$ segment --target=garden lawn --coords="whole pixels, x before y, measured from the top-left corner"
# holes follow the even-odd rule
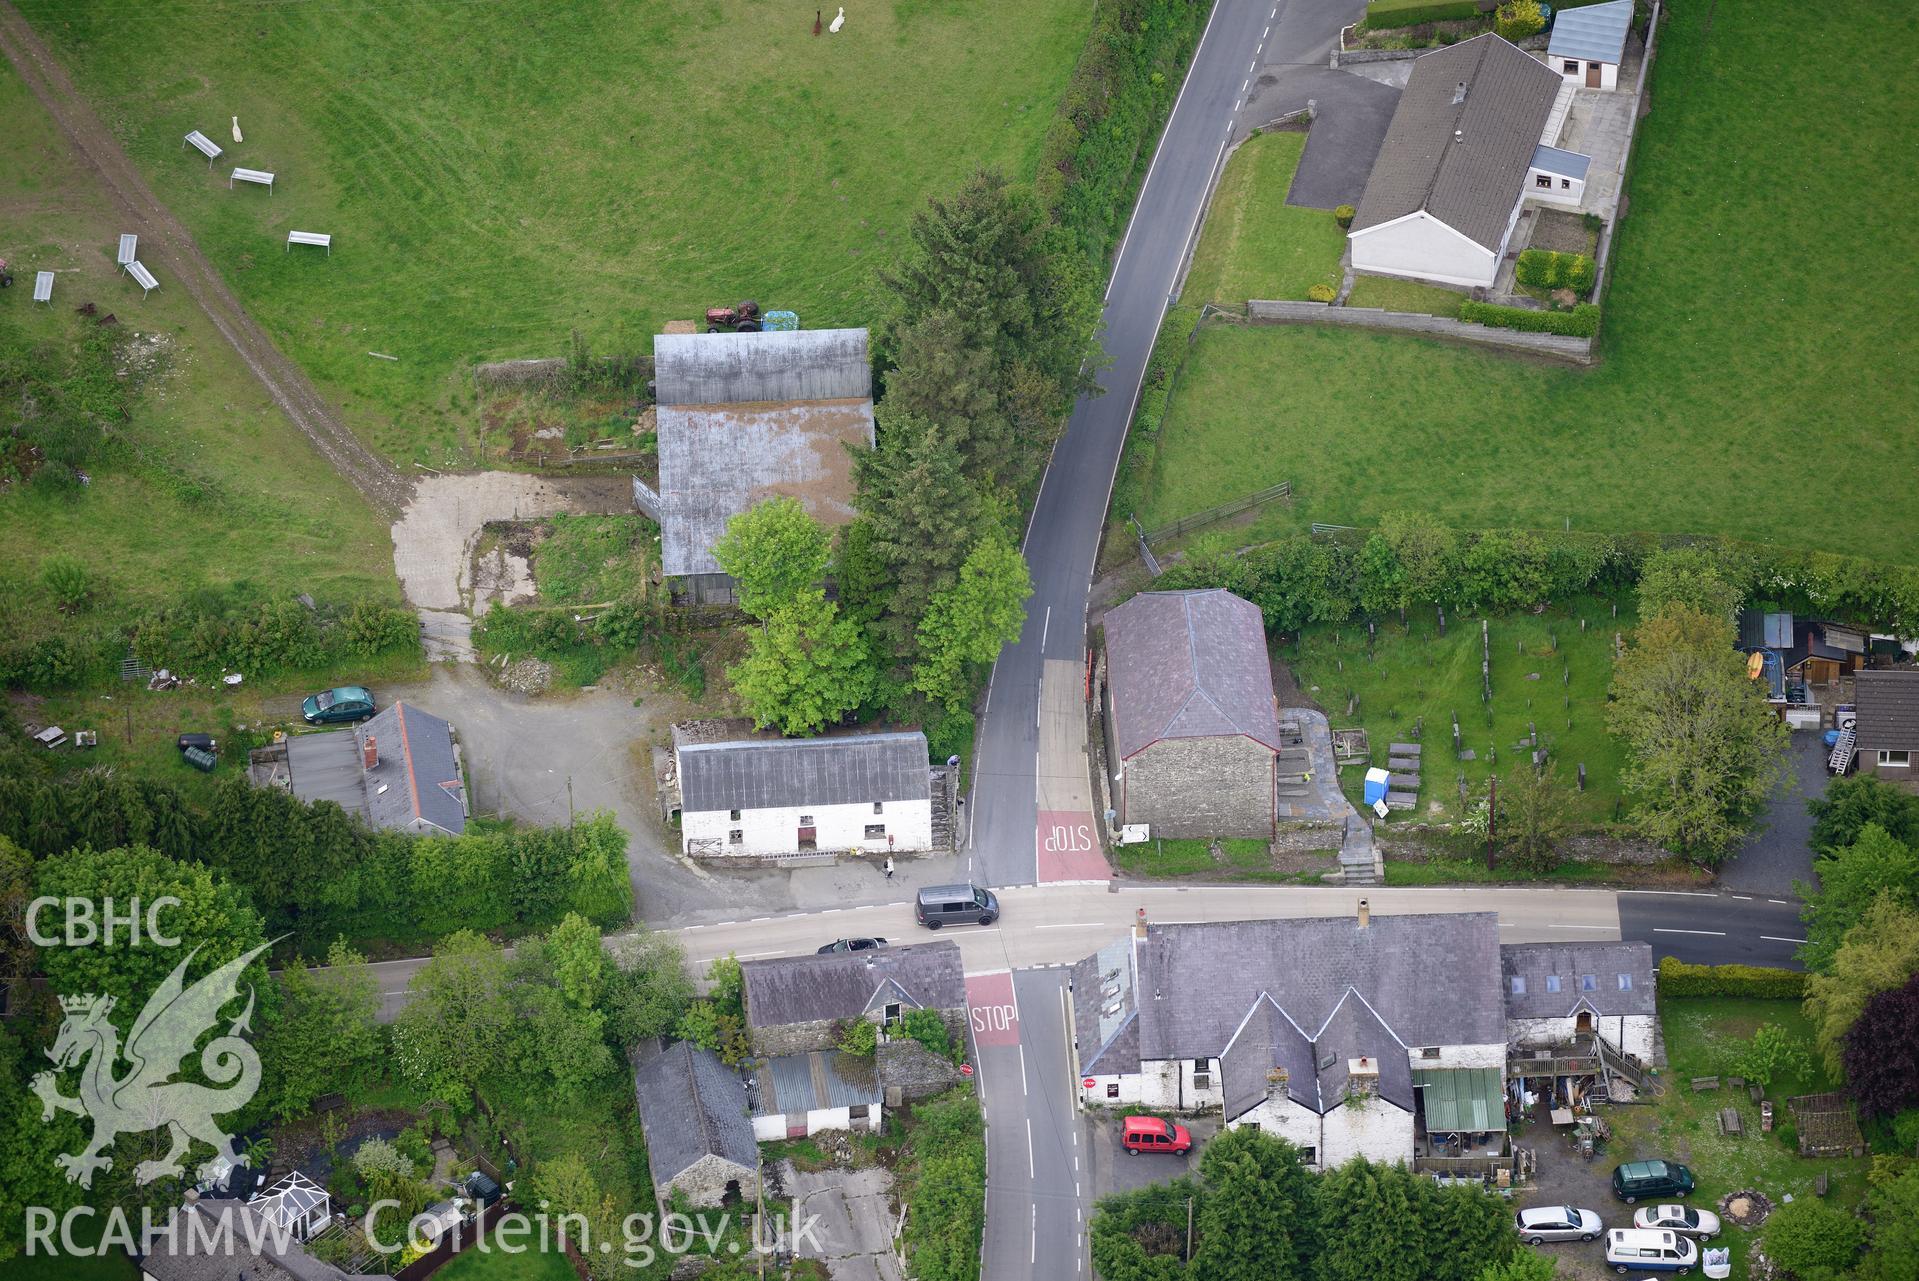
[[[1919,244],[1902,201],[1860,196],[1883,188],[1883,157],[1908,149],[1904,72],[1894,59],[1860,59],[1858,49],[1902,45],[1911,33],[1909,12],[1874,0],[1839,0],[1812,22],[1789,5],[1676,6],[1661,30],[1653,76],[1654,110],[1643,120],[1630,183],[1631,216],[1620,223],[1596,368],[1569,368],[1403,336],[1290,326],[1206,328],[1182,374],[1138,516],[1149,528],[1282,480],[1293,482],[1294,505],[1266,509],[1245,539],[1320,522],[1364,526],[1391,509],[1422,508],[1455,525],[1707,533],[1919,562],[1919,485],[1871,483],[1872,538],[1832,516],[1857,506],[1862,479],[1919,473],[1919,339],[1909,300],[1919,291]],[[1858,285],[1859,263],[1871,263],[1871,288]]]
[[[558,1250],[543,1252],[523,1239],[515,1239],[521,1253],[507,1253],[495,1239],[486,1242],[487,1250],[475,1244],[434,1274],[437,1281],[573,1281],[576,1275],[566,1255]]]
[[[36,583],[43,562],[58,555],[81,560],[101,583],[94,608],[110,619],[127,619],[143,604],[175,599],[194,589],[248,583],[266,593],[309,593],[320,600],[399,599],[386,524],[317,455],[211,325],[179,289],[159,288],[147,300],[113,265],[119,222],[108,210],[99,180],[72,160],[55,126],[8,65],[0,67],[0,209],[0,254],[16,271],[16,287],[0,293],[0,355],[66,339],[88,320],[73,313],[88,301],[158,343],[161,368],[129,422],[117,425],[86,487],[71,498],[8,485],[0,493],[0,628],[25,638],[71,629]],[[51,308],[30,304],[31,273],[45,268],[58,274]]]
[[[1717,1199],[1730,1192],[1755,1188],[1778,1206],[1788,1193],[1796,1199],[1813,1196],[1816,1177],[1823,1172],[1831,1177],[1827,1200],[1842,1208],[1855,1207],[1864,1197],[1870,1158],[1800,1158],[1776,1128],[1791,1121],[1784,1102],[1791,1096],[1835,1089],[1813,1056],[1812,1076],[1774,1081],[1765,1093],[1775,1107],[1775,1133],[1761,1134],[1759,1111],[1744,1092],[1727,1088],[1695,1094],[1688,1085],[1692,1076],[1737,1074],[1736,1060],[1759,1025],[1772,1022],[1803,1038],[1811,1033],[1798,1002],[1725,997],[1660,999],[1659,1006],[1668,1059],[1664,1072],[1666,1093],[1645,1106],[1616,1106],[1605,1113],[1616,1136],[1603,1153],[1608,1165],[1636,1159],[1667,1158],[1687,1164],[1698,1181],[1692,1204],[1716,1208]],[[1715,1242],[1733,1246],[1733,1278],[1743,1281],[1755,1231],[1729,1225]],[[1747,1132],[1744,1138],[1721,1137],[1715,1119],[1718,1109],[1737,1105]],[[1609,1216],[1617,1207],[1600,1207]]]
[[[1371,276],[1359,276],[1345,304],[1350,307],[1374,308],[1457,318],[1466,295],[1460,292],[1410,281]]]
[[[1414,611],[1403,629],[1396,621],[1380,622],[1371,659],[1364,624],[1309,628],[1294,645],[1278,646],[1302,690],[1327,711],[1333,728],[1365,727],[1374,763],[1384,766],[1391,741],[1414,741],[1415,725],[1423,719],[1423,785],[1417,812],[1395,812],[1385,824],[1460,818],[1458,779],[1463,773],[1474,800],[1483,798],[1488,774],[1519,768],[1527,754],[1520,745],[1532,724],[1557,763],[1561,782],[1574,792],[1578,763],[1587,765],[1587,791],[1574,799],[1577,815],[1590,823],[1614,818],[1623,751],[1605,729],[1604,708],[1612,673],[1612,637],[1634,625],[1630,610],[1613,617],[1610,602],[1588,597],[1553,606],[1543,613],[1490,618],[1492,699],[1489,709],[1481,700],[1482,635],[1478,616],[1452,617],[1442,638],[1431,610]],[[1363,803],[1363,767],[1347,766],[1340,771],[1341,788],[1356,806]],[[1464,748],[1477,754],[1472,762],[1453,759],[1450,728],[1457,713]],[[1345,714],[1351,694],[1359,695],[1357,715]]]
[[[1329,211],[1289,206],[1285,201],[1308,136],[1304,132],[1276,131],[1249,138],[1230,158],[1215,195],[1182,296],[1192,303],[1211,301],[1239,308],[1249,299],[1305,300],[1309,286],[1318,283],[1337,288],[1345,239]]]
[[[345,410],[356,430],[401,463],[453,464],[469,458],[473,434],[469,366],[482,359],[563,354],[576,327],[601,351],[648,352],[659,323],[745,298],[798,313],[807,328],[871,323],[875,268],[894,257],[913,211],[984,165],[1027,179],[1091,22],[1081,0],[1033,0],[982,14],[953,0],[910,0],[855,9],[840,34],[815,38],[803,7],[746,0],[618,0],[321,6],[178,0],[100,7],[31,0],[22,9],[118,133],[138,165],[269,332]],[[278,191],[227,188],[232,164],[277,172]],[[197,127],[229,150],[212,171],[180,138]],[[332,255],[283,247],[290,227],[333,234]],[[227,118],[237,113],[247,141],[232,145]]]

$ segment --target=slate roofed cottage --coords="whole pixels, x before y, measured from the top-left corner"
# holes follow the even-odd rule
[[[1588,157],[1555,147],[1575,88],[1541,61],[1491,33],[1416,57],[1348,233],[1353,264],[1357,271],[1481,287],[1492,286],[1525,199],[1577,207],[1584,199]]]
[[[376,830],[396,830],[422,835],[458,835],[463,832],[468,810],[459,749],[450,723],[409,703],[397,701],[356,727],[290,736],[285,744],[289,784],[294,795],[304,801],[332,800]]]
[[[1153,837],[1269,837],[1273,830],[1280,727],[1260,609],[1228,591],[1213,590],[1143,593],[1106,614],[1105,722],[1113,801],[1120,824],[1148,826]]]
[[[1859,770],[1918,791],[1914,767],[1919,757],[1919,670],[1901,669],[1897,670],[1863,670],[1855,673],[1856,755]]]
[[[869,447],[875,442],[871,369],[865,328],[706,334],[665,334],[654,337],[659,487],[657,494],[636,477],[633,483],[635,505],[661,525],[662,574],[677,582],[680,596],[698,603],[727,603],[733,599],[733,583],[711,554],[731,518],[774,496],[794,496],[813,517],[829,525],[845,524],[854,517],[851,446]]]

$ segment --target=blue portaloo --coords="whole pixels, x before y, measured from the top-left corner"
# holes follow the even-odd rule
[[[1363,799],[1369,807],[1386,798],[1389,784],[1389,771],[1375,767],[1368,769],[1365,777]]]

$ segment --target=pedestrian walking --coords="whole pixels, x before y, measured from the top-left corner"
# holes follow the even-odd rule
[[[886,878],[889,882],[893,879],[895,870],[894,860],[889,853],[883,864],[883,870]]]

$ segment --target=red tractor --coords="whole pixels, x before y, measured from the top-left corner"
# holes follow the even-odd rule
[[[752,300],[743,300],[734,307],[709,308],[705,314],[708,333],[748,332],[760,332],[763,327],[759,303]]]

